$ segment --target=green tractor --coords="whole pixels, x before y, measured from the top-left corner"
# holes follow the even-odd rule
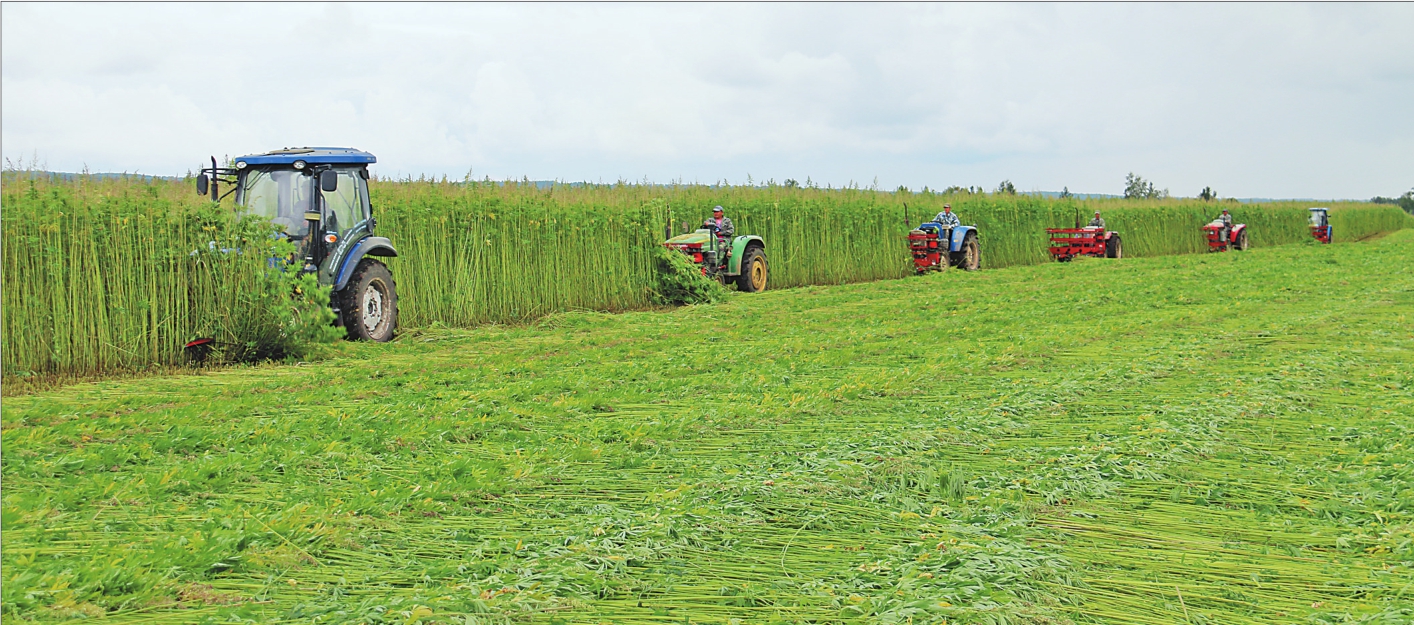
[[[667,248],[681,251],[701,267],[703,274],[725,284],[735,282],[740,292],[759,292],[767,289],[768,275],[768,266],[762,238],[755,235],[734,236],[730,241],[710,222],[695,231],[671,237],[663,243]]]

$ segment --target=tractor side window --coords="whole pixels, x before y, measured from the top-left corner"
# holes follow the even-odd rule
[[[321,192],[328,214],[325,230],[338,233],[342,239],[358,224],[364,220],[364,201],[359,178],[354,170],[342,170],[338,171],[338,188],[332,192]]]

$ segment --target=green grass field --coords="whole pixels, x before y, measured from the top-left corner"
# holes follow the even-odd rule
[[[1414,230],[1367,242],[1269,247],[1238,253],[1095,260],[733,296],[724,304],[616,314],[558,313],[530,325],[405,332],[393,345],[341,344],[330,358],[301,366],[271,365],[83,385],[5,400],[3,419],[3,611],[5,622],[108,615],[111,622],[430,622],[695,623],[821,622],[934,623],[1409,623],[1414,615]]]

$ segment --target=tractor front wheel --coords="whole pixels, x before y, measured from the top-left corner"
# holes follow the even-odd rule
[[[1122,242],[1120,236],[1111,236],[1106,242],[1106,248],[1105,253],[1107,258],[1115,259],[1119,259],[1123,257]]]
[[[741,272],[737,279],[738,290],[744,292],[758,292],[766,290],[768,277],[768,263],[761,247],[749,247],[745,253],[740,266]]]
[[[393,338],[398,316],[396,286],[391,274],[384,264],[370,258],[361,259],[344,291],[343,312],[344,324],[350,339],[386,342]]]
[[[966,271],[977,271],[980,267],[980,248],[975,233],[969,232],[966,236],[960,250],[960,258],[957,263],[958,267]]]

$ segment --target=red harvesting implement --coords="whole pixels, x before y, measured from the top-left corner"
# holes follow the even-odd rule
[[[1233,249],[1240,251],[1248,249],[1248,240],[1245,224],[1233,224],[1228,232],[1224,232],[1225,226],[1221,221],[1216,220],[1203,227],[1211,252],[1223,252]]]
[[[1078,256],[1121,258],[1123,253],[1121,238],[1117,232],[1106,230],[1100,227],[1086,227],[1082,228],[1047,228],[1051,244],[1049,251],[1057,261],[1066,262]]]
[[[917,229],[910,232],[908,239],[916,273],[924,273],[931,270],[945,270],[947,266],[945,241],[940,241],[940,231],[936,229],[923,230]]]

